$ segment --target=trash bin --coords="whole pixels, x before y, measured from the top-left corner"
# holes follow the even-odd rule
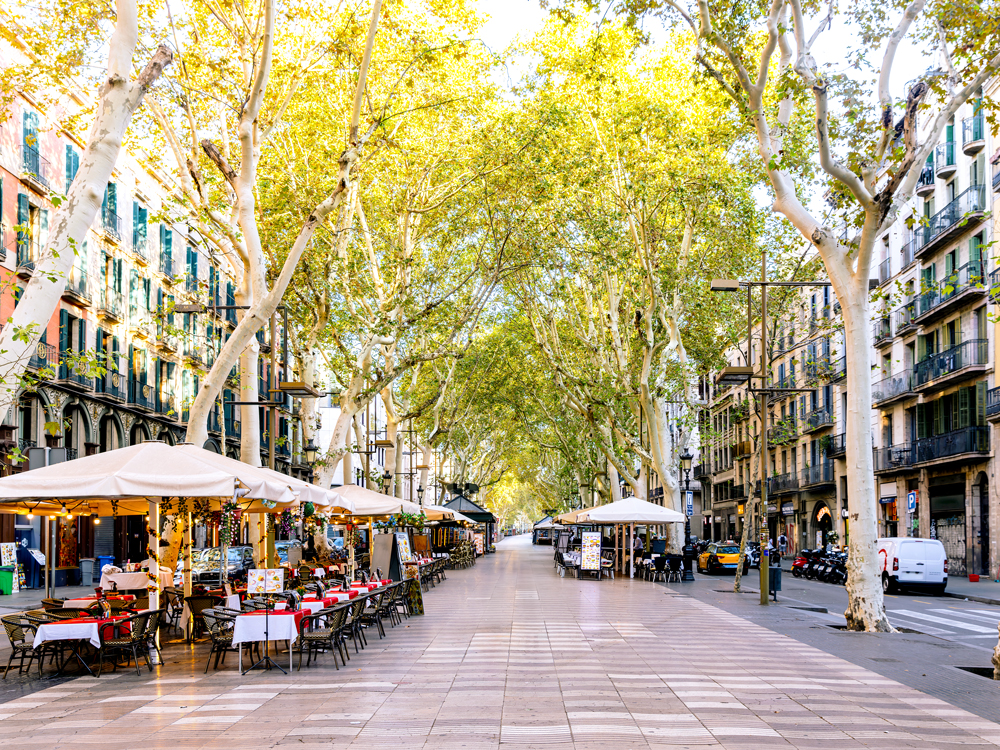
[[[781,580],[782,568],[779,566],[769,566],[768,573],[769,593],[773,596],[775,601],[777,601],[777,592],[781,590]]]
[[[79,562],[81,577],[81,586],[88,587],[93,587],[93,583],[94,571],[96,559],[92,558],[81,558]]]
[[[111,555],[100,555],[96,557],[97,560],[96,573],[99,577],[105,565],[114,565],[114,557]]]
[[[15,568],[11,566],[4,567],[0,567],[0,594],[5,595],[9,595],[13,593],[13,577],[15,574]]]

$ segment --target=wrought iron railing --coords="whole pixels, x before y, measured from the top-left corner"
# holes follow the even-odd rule
[[[129,395],[128,402],[142,408],[155,411],[157,403],[155,389],[152,384],[134,380],[130,380],[128,384]]]
[[[57,371],[59,360],[59,353],[57,347],[43,342],[38,342],[33,349],[28,362],[28,367],[35,370],[46,369],[51,369],[54,375]]]
[[[812,466],[807,466],[802,469],[802,485],[806,486],[820,484],[826,484],[834,482],[834,465],[832,461],[824,461]]]
[[[956,155],[955,144],[952,140],[940,144],[935,148],[934,159],[935,172],[939,174],[948,170],[956,166]]]
[[[913,463],[921,463],[958,455],[966,453],[989,453],[989,428],[985,426],[973,426],[934,436],[916,440],[912,445]]]
[[[958,295],[969,290],[987,292],[987,281],[984,264],[980,261],[971,261],[955,271],[933,288],[926,291],[918,297],[918,316],[923,316]]]
[[[810,431],[819,429],[832,425],[834,421],[831,412],[826,408],[818,408],[808,413],[805,418],[805,430]]]
[[[23,144],[22,161],[22,172],[32,179],[46,188],[51,189],[49,177],[51,166],[48,160],[41,156],[37,149]]]
[[[961,370],[967,367],[987,364],[988,347],[986,339],[973,339],[950,348],[940,353],[932,354],[917,364],[914,370],[914,386],[920,386]]]
[[[892,329],[890,316],[886,315],[877,320],[873,326],[873,339],[875,344],[878,345],[892,338]]]
[[[963,120],[963,145],[983,140],[985,131],[984,114],[977,114]]]
[[[121,219],[115,212],[109,209],[102,212],[102,222],[104,231],[107,236],[115,241],[120,242],[122,238]]]
[[[927,226],[921,228],[921,248],[925,247],[935,239],[960,223],[965,221],[966,215],[982,213],[987,209],[985,185],[972,185],[942,209],[929,219]]]
[[[784,474],[773,476],[768,479],[768,493],[777,493],[793,491],[799,488],[799,478],[796,472],[790,472]]]
[[[874,384],[872,388],[872,399],[874,404],[878,404],[903,395],[912,392],[913,388],[913,370],[907,369],[902,372],[888,377]]]

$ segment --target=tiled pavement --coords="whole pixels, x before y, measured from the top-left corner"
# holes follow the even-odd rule
[[[549,551],[517,538],[500,543],[498,552],[471,569],[450,572],[448,581],[425,595],[428,615],[410,619],[336,671],[331,660],[294,674],[262,673],[240,678],[233,667],[202,675],[204,651],[172,645],[165,654],[168,662],[159,672],[73,680],[0,704],[0,747],[217,748],[292,746],[299,748],[648,748],[880,748],[1000,747],[1000,727],[952,705],[696,599],[642,581],[580,581],[555,575]]]

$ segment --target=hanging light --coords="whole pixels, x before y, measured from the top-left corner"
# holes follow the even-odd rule
[[[685,451],[680,457],[682,471],[683,469],[686,473],[690,471],[692,466],[693,456],[687,448]]]
[[[64,515],[68,515],[68,510],[66,505],[62,504],[60,512]]]
[[[318,448],[313,441],[311,436],[309,440],[303,449],[304,456],[307,464],[311,465],[315,463],[317,456]]]

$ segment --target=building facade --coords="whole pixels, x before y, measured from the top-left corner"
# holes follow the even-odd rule
[[[872,321],[873,445],[880,536],[907,535],[940,539],[946,548],[951,575],[992,574],[998,571],[996,532],[1000,530],[1000,501],[989,477],[994,476],[993,422],[1000,419],[1000,390],[995,381],[997,301],[1000,277],[988,262],[993,239],[992,209],[1000,182],[994,138],[976,97],[957,113],[923,170],[912,203],[879,241]],[[829,288],[812,288],[773,321],[771,388],[810,388],[805,393],[774,394],[767,419],[769,431],[767,521],[772,538],[784,532],[794,548],[813,548],[832,540],[845,544],[849,535],[845,450],[846,372],[838,307]],[[749,465],[761,428],[744,386],[719,387],[705,383],[712,393],[703,419],[712,429],[712,461],[704,466],[701,478],[712,497],[713,538],[735,537],[741,527],[740,502],[755,488],[758,474]],[[745,357],[733,356],[732,363],[746,365]]]

